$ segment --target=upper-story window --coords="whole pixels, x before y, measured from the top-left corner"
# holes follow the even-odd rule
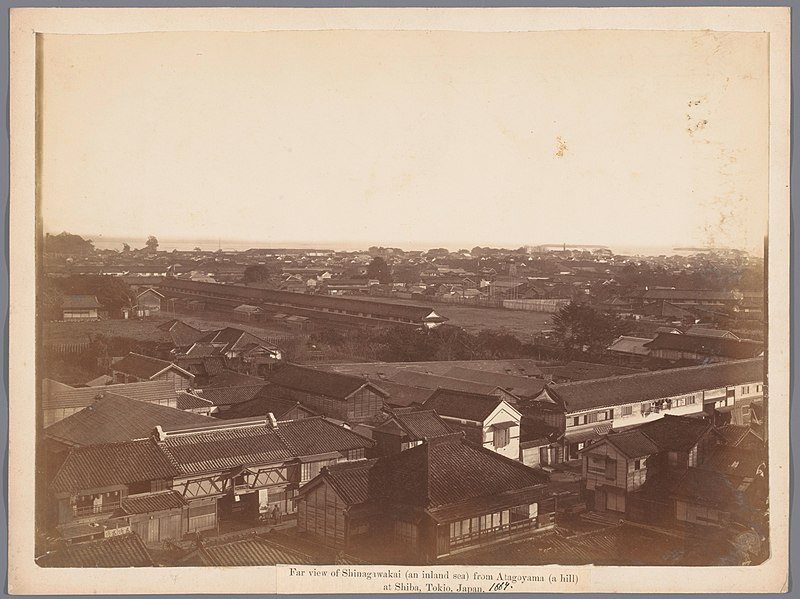
[[[494,430],[493,435],[493,443],[494,447],[499,448],[506,447],[510,442],[510,428],[505,428],[503,429],[498,429]]]

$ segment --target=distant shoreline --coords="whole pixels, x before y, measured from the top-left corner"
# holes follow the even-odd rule
[[[244,240],[240,241],[201,239],[194,240],[159,238],[159,249],[163,251],[190,251],[197,247],[202,251],[245,251],[251,249],[285,249],[315,251],[331,251],[366,252],[370,246],[396,247],[406,251],[425,251],[443,246],[442,244],[406,245],[391,242],[362,244],[350,244],[339,242],[306,242],[278,240],[269,242]],[[614,255],[641,256],[679,255],[693,253],[704,253],[716,251],[741,251],[753,256],[760,255],[750,250],[736,248],[653,246],[639,246],[588,244],[567,244],[567,248],[592,250],[597,249],[609,249]],[[91,239],[95,247],[102,250],[115,249],[121,250],[124,243],[133,248],[144,247],[145,238],[98,237],[90,235],[82,235],[82,237]],[[513,250],[520,246],[516,244],[503,246],[493,245],[468,244],[457,247],[446,247],[452,252],[462,248],[469,250],[476,246]],[[532,248],[543,247],[555,250],[565,244],[525,244]]]

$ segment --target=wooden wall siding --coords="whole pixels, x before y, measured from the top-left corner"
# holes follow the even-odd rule
[[[345,527],[346,529],[345,505],[327,484],[323,482],[301,499],[298,503],[298,530],[316,537],[322,544],[336,548],[345,546],[346,542]]]
[[[605,443],[600,446],[593,449],[585,453],[582,468],[587,490],[593,490],[602,486],[611,486],[623,489],[628,488],[628,466],[626,457],[609,444]],[[606,464],[611,460],[617,461],[612,470],[613,478],[609,478],[607,474],[609,471],[607,466],[602,472],[593,472],[589,467],[592,456],[603,458]]]
[[[43,427],[45,428],[82,410],[82,407],[77,407],[75,408],[47,409],[43,411]]]
[[[337,418],[343,420],[347,420],[347,415],[348,407],[346,402],[319,395],[293,390],[289,390],[288,394],[292,399],[301,403],[314,411],[327,416]]]
[[[182,375],[171,370],[170,370],[165,373],[159,376],[155,380],[166,380],[170,381],[174,384],[176,391],[184,390],[189,388],[190,382],[188,378]]]
[[[643,401],[610,408],[570,413],[565,419],[567,431],[574,432],[591,429],[604,422],[612,422],[615,428],[631,426],[651,421],[660,418],[665,414],[676,415],[688,415],[703,412],[703,392],[661,398],[672,400],[672,408],[663,408],[658,411],[643,412],[642,403],[651,403]],[[612,418],[602,420],[592,415],[611,411]],[[583,416],[587,416],[587,424],[573,425],[575,416],[583,420]],[[623,407],[630,408],[630,414],[623,415]],[[685,405],[675,405],[681,402]]]
[[[217,523],[217,501],[215,497],[214,499],[205,499],[193,501],[189,504],[187,516],[187,532],[193,532],[207,530],[215,528]]]
[[[630,460],[627,465],[626,488],[627,491],[635,491],[641,488],[647,478],[647,468],[646,466],[647,460],[640,460],[640,465],[643,461],[644,463],[638,470],[635,468],[636,460]]]
[[[708,526],[718,526],[727,523],[730,519],[730,513],[711,508],[704,506],[678,500],[676,503],[676,517],[678,521]]]
[[[495,447],[494,442],[494,430],[488,422],[482,429],[483,443],[484,447],[504,456],[518,461],[520,452],[519,444],[520,427],[518,425],[509,428],[509,439],[508,444],[502,447]],[[495,419],[491,424],[502,422],[504,419]]]
[[[130,520],[131,529],[147,544],[152,545],[161,543],[168,541],[180,540],[186,532],[185,527],[187,520],[185,516],[185,511],[179,510],[173,510],[173,511],[133,517]]]
[[[366,388],[362,388],[347,398],[347,419],[355,421],[371,419],[376,414],[383,408],[383,398],[370,389]]]

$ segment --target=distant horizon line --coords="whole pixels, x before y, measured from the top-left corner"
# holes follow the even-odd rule
[[[682,242],[669,244],[591,243],[515,243],[495,244],[483,243],[455,244],[451,242],[435,243],[427,243],[417,242],[404,245],[398,242],[374,242],[312,241],[275,240],[267,242],[263,240],[211,238],[194,239],[182,237],[161,237],[159,241],[159,249],[164,249],[184,251],[198,247],[203,251],[244,251],[248,249],[298,249],[344,251],[364,251],[372,247],[396,248],[405,251],[424,251],[441,248],[454,252],[464,249],[468,251],[475,247],[483,247],[495,249],[516,249],[520,247],[537,247],[556,248],[560,247],[610,250],[615,254],[629,254],[662,255],[666,251],[682,252],[725,251],[741,251],[755,256],[760,255],[751,248],[738,248],[726,246],[704,246]],[[110,246],[126,244],[133,246],[140,243],[143,248],[147,239],[137,236],[107,236],[82,233],[71,233],[90,240],[99,249],[116,249]],[[54,236],[61,233],[45,232]]]

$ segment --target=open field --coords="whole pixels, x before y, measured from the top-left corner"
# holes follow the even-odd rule
[[[523,341],[530,341],[532,336],[540,331],[552,328],[552,321],[554,314],[538,312],[521,311],[496,308],[473,307],[454,304],[438,303],[427,303],[423,300],[408,300],[377,297],[361,298],[348,297],[348,299],[358,299],[410,305],[424,305],[430,307],[440,314],[448,318],[448,324],[461,327],[471,333],[476,333],[482,330],[490,329],[513,334]]]
[[[166,334],[157,328],[161,324],[175,317],[200,330],[213,330],[230,326],[238,328],[262,337],[294,337],[298,333],[275,326],[239,322],[232,319],[215,318],[213,314],[202,313],[198,315],[163,313],[143,320],[123,320],[119,319],[90,322],[44,322],[42,328],[42,336],[44,344],[81,343],[86,342],[99,335],[106,337],[123,337],[145,342],[158,342],[166,339]]]

